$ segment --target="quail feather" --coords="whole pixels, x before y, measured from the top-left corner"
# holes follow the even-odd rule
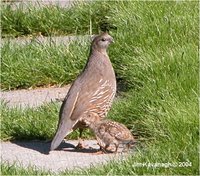
[[[56,133],[51,143],[51,151],[57,148],[65,137],[73,131],[80,128],[80,138],[82,134],[83,129],[88,127],[83,119],[87,119],[94,115],[96,118],[96,116],[100,119],[104,119],[108,112],[111,107],[114,97],[116,93],[116,80],[114,70],[112,66],[111,62],[107,53],[107,49],[109,45],[113,42],[113,38],[106,32],[99,35],[94,38],[91,44],[90,53],[85,67],[81,73],[73,83],[64,100],[61,106],[59,116],[59,120]],[[78,146],[81,147],[82,145],[80,140]]]

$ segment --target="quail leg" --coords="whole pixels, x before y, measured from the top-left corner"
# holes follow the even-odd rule
[[[106,144],[105,148],[103,148],[103,150],[106,154],[107,153],[111,150],[108,150],[108,149],[110,145]]]
[[[119,144],[118,143],[114,143],[115,147],[115,149],[114,153],[116,154],[118,150]]]
[[[122,148],[123,146],[121,153],[126,152],[128,152],[129,149],[128,144],[122,144]]]
[[[108,145],[104,146],[106,147],[100,146],[99,152],[98,150],[97,154],[103,154],[110,153],[110,151],[106,149],[110,146]]]
[[[98,137],[96,135],[97,143],[98,141],[97,145],[98,144],[100,148],[99,149],[95,154],[96,155],[100,154],[104,154],[105,152],[103,145],[103,144],[102,140]]]
[[[82,138],[81,140],[82,136],[83,129],[79,128],[79,136],[78,141],[79,141],[76,147],[74,148],[79,149],[84,149],[85,147],[83,143],[83,142]]]
[[[96,137],[98,143],[97,144],[99,145],[100,149],[98,150],[101,150],[103,148],[103,144],[102,140],[98,137]]]
[[[127,144],[126,145],[127,152],[129,152],[131,150],[135,143],[136,142],[132,141]]]
[[[129,152],[131,147],[131,143],[128,143],[125,147],[126,151],[125,149],[125,152]]]

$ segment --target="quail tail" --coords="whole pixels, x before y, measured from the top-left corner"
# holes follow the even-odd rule
[[[69,129],[69,126],[67,124],[63,123],[62,124],[58,129],[54,138],[51,143],[51,147],[50,150],[55,150],[60,144],[65,137],[67,135],[72,132],[72,128]]]

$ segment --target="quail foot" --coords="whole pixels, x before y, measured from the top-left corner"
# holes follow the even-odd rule
[[[80,134],[79,139],[81,143],[81,138],[82,130],[88,127],[82,119],[88,119],[93,115],[98,116],[99,119],[104,119],[106,116],[112,104],[116,91],[116,80],[114,71],[110,60],[107,53],[107,49],[109,45],[113,42],[113,38],[107,33],[102,33],[94,38],[91,44],[90,53],[85,67],[81,73],[73,83],[61,106],[59,116],[59,120],[56,133],[52,141],[50,150],[53,150],[57,148],[65,137],[73,131],[80,128]],[[84,145],[78,144],[79,147]]]

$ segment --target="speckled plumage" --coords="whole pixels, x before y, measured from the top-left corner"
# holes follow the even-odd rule
[[[124,145],[128,148],[135,143],[134,138],[129,129],[124,125],[120,123],[114,121],[108,120],[103,120],[97,121],[94,119],[87,119],[86,122],[86,124],[88,124],[90,129],[95,133],[97,140],[101,148],[102,148],[106,151],[108,147],[112,144],[116,145],[115,146],[115,151],[116,153],[120,144]]]
[[[88,118],[92,116],[96,116],[100,119],[104,119],[106,116],[110,108],[116,92],[116,80],[114,71],[111,63],[106,51],[110,43],[114,42],[113,41],[112,37],[106,33],[96,36],[92,42],[91,47],[90,53],[87,64],[81,74],[77,78],[72,85],[65,99],[64,100],[60,110],[58,126],[57,131],[53,140],[51,144],[51,150],[53,150],[59,146],[64,137],[77,128],[82,129],[87,127],[83,119]]]

